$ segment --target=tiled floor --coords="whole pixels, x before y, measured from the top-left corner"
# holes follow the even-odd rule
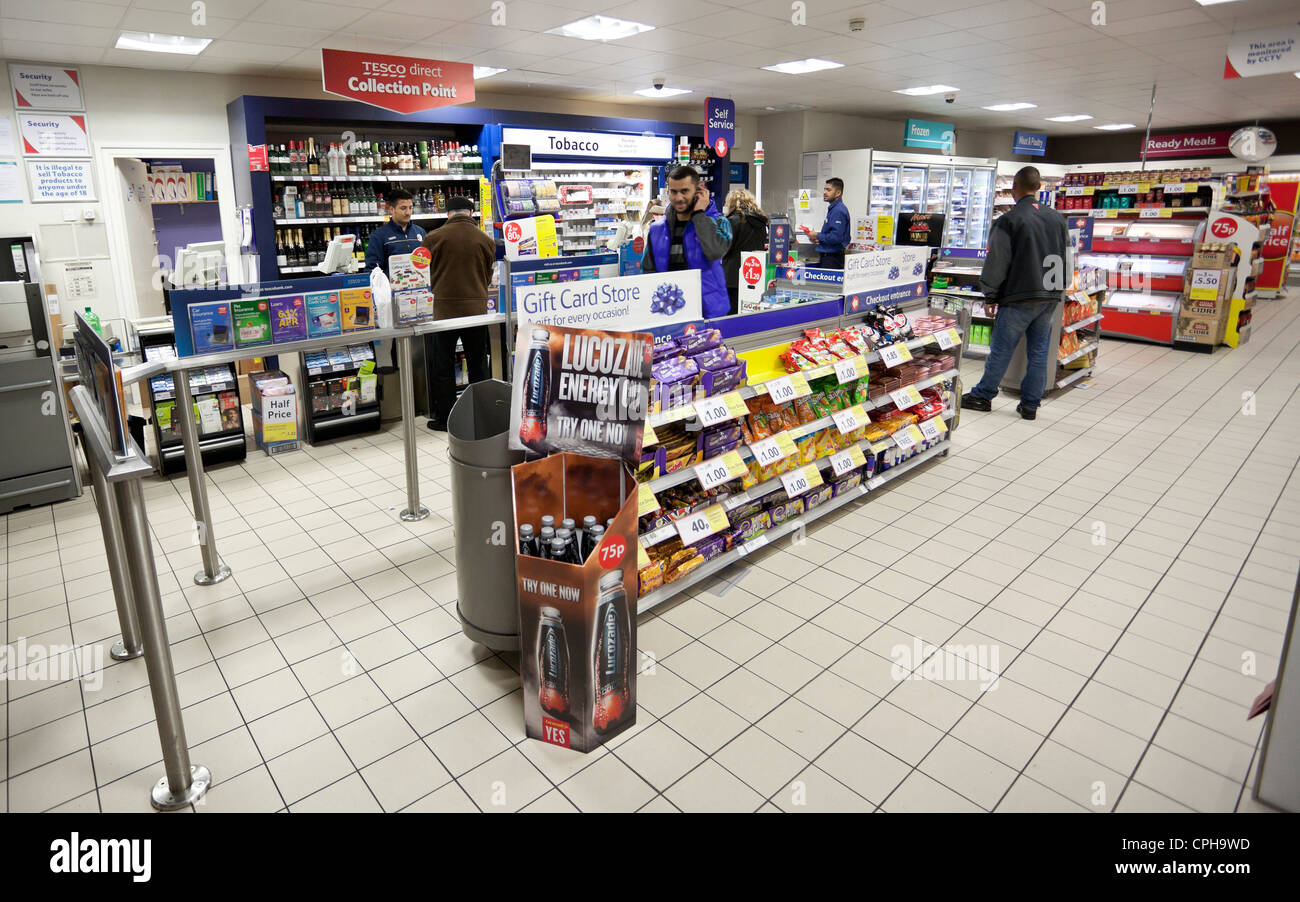
[[[990,414],[965,414],[950,456],[808,528],[804,544],[779,543],[641,620],[638,725],[593,755],[576,754],[523,738],[516,655],[496,655],[464,639],[455,616],[456,579],[444,438],[419,430],[423,499],[436,514],[420,524],[399,522],[404,487],[399,434],[392,432],[209,471],[218,545],[235,578],[209,589],[191,583],[198,561],[184,477],[146,483],[154,547],[193,760],[210,767],[216,782],[197,811],[507,810],[590,811],[1261,810],[1248,796],[1262,725],[1244,712],[1276,670],[1300,550],[1300,301],[1260,304],[1250,344],[1208,356],[1107,340],[1095,381],[1047,402],[1035,424],[1019,421],[1005,396]],[[0,718],[1,799],[8,810],[148,810],[148,790],[163,773],[143,662],[112,663],[88,683],[54,673],[117,639],[116,618],[95,511],[89,498],[8,516],[0,527],[0,638],[11,647]],[[35,657],[55,643],[77,648],[56,660]]]

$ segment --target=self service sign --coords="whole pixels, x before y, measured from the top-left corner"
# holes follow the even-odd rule
[[[735,143],[735,105],[731,99],[708,97],[706,101],[705,120],[705,141],[718,157],[724,157]]]
[[[1033,133],[1016,131],[1014,135],[1013,154],[1021,155],[1044,156],[1045,154],[1047,135],[1043,133]]]
[[[326,92],[399,113],[412,113],[443,106],[473,102],[475,96],[472,64],[326,49],[322,49],[322,71],[323,87]]]

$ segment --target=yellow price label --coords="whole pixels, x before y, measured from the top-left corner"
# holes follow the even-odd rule
[[[924,440],[924,437],[919,428],[914,424],[907,427],[907,433],[912,437],[913,441],[918,442]]]
[[[782,432],[773,436],[782,454],[782,457],[788,457],[796,453],[797,449],[794,442],[786,432]]]
[[[263,441],[268,442],[291,441],[297,439],[297,422],[272,422],[263,424]]]
[[[714,533],[728,528],[730,524],[725,511],[722,506],[719,504],[708,507],[704,512],[709,524],[713,529]]]
[[[961,333],[955,328],[951,328],[946,331],[953,345],[958,345],[962,343]]]
[[[1117,218],[1117,209],[1098,209],[1093,211],[1094,217],[1097,218]]]
[[[804,374],[800,373],[795,373],[790,375],[789,379],[796,392],[796,397],[802,397],[811,394],[811,389]]]
[[[1083,195],[1088,196],[1092,196],[1095,192],[1095,186],[1085,186],[1083,191]]]
[[[637,545],[637,563],[638,569],[642,569],[650,565],[651,561],[643,545],[638,540]]]
[[[854,444],[848,450],[848,454],[855,467],[859,467],[865,465],[865,456],[862,450],[858,445]]]
[[[647,447],[658,444],[658,438],[653,427],[647,422],[644,427],[642,447]]]
[[[913,359],[909,348],[903,343],[898,343],[884,346],[879,349],[880,358],[885,364],[887,368],[891,368]]]
[[[938,433],[942,434],[949,430],[944,419],[941,415],[940,417],[935,417],[932,421]]]
[[[823,479],[819,467],[815,464],[808,464],[801,468],[807,479],[810,487],[816,487],[823,484]]]
[[[726,467],[728,472],[733,479],[741,476],[747,472],[747,467],[737,450],[726,452],[721,458],[722,462]]]
[[[1161,208],[1159,211],[1159,218],[1172,218],[1173,210],[1172,208]]]
[[[654,493],[648,485],[641,483],[638,487],[638,516],[644,516],[659,509],[660,505]]]
[[[724,395],[722,399],[726,405],[729,414],[734,418],[748,415],[749,411],[745,402],[739,392],[734,391]]]

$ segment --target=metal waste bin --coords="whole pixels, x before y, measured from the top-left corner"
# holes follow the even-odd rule
[[[517,550],[513,526],[513,503],[510,467],[524,461],[524,453],[510,450],[506,442],[510,424],[511,385],[505,381],[489,380],[468,385],[453,407],[448,419],[448,433],[458,592],[457,612],[464,632],[472,640],[495,650],[512,651],[519,649],[515,555]]]

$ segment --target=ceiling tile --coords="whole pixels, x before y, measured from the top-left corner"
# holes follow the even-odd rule
[[[23,40],[14,40],[6,38],[3,42],[4,56],[10,59],[57,62],[68,64],[96,64],[103,56],[104,48],[99,48]]]
[[[75,22],[81,25],[96,27],[115,27],[123,14],[123,7],[104,3],[84,2],[77,0],[0,0],[0,19],[10,19],[49,22]]]
[[[4,33],[6,41],[18,43],[29,41],[36,43],[99,47],[106,50],[116,40],[117,32],[114,28],[82,26],[63,23],[37,22],[18,20],[5,20]]]

